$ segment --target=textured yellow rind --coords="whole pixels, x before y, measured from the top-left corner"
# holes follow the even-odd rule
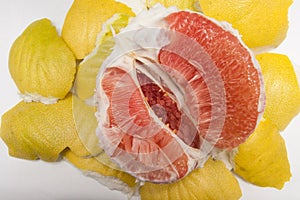
[[[103,62],[110,54],[114,45],[113,32],[117,34],[124,27],[128,24],[129,16],[122,14],[115,14],[114,16],[104,23],[103,29],[98,36],[97,46],[96,47],[91,54],[90,54],[80,63],[77,74],[76,79],[74,86],[76,94],[80,99],[85,100],[93,97],[96,85],[96,78],[98,74],[100,68]]]
[[[99,139],[96,134],[96,129],[98,125],[98,123],[95,115],[96,109],[95,107],[87,105],[84,101],[80,100],[76,95],[73,95],[73,115],[78,135],[82,143],[92,156],[104,165],[114,169],[119,169],[119,168],[115,163],[111,162],[110,158],[107,154],[103,153],[104,151],[99,145]]]
[[[32,160],[35,159],[41,159],[47,161],[55,161],[60,158],[60,153],[69,147],[77,156],[88,156],[90,154],[82,144],[77,134],[73,118],[72,107],[72,98],[69,94],[66,99],[58,101],[56,104],[46,105],[41,103],[35,102],[28,103],[22,102],[19,103],[2,116],[0,136],[8,147],[10,155],[15,157]]]
[[[102,29],[102,24],[116,13],[122,13],[127,14],[133,16],[130,8],[123,4],[117,2],[113,0],[75,0],[72,5],[67,14],[65,19],[62,31],[62,36],[71,49],[74,53],[77,59],[82,59],[86,56],[95,48],[96,40],[98,34]]]
[[[122,171],[116,170],[109,167],[103,164],[96,159],[92,157],[84,157],[76,156],[72,151],[66,150],[63,154],[64,157],[76,167],[84,171],[93,172],[95,172],[105,176],[109,176],[113,178],[115,177],[119,179],[125,183],[130,187],[135,187],[136,185],[136,179],[130,175]]]
[[[184,0],[186,1],[180,0],[146,0],[146,5],[147,7],[151,7],[158,3],[160,3],[166,7],[175,6],[179,9],[182,10],[187,10],[185,9],[192,10],[196,10],[195,5],[195,0]]]
[[[141,200],[193,200],[191,199],[199,200],[197,199],[206,200],[232,200],[239,199],[242,194],[239,185],[237,181],[230,171],[226,168],[224,163],[221,161],[215,161],[211,159],[205,163],[204,168],[200,168],[193,171],[188,176],[177,182],[169,184],[160,184],[146,183],[140,188]]]
[[[241,1],[237,0],[199,0],[201,9],[205,15],[209,16],[221,21],[226,21],[232,24],[234,28],[236,28],[242,36],[242,40],[246,43],[247,46],[253,49],[260,50],[264,49],[268,47],[272,48],[276,47],[285,39],[288,28],[288,7],[292,4],[293,0],[267,0],[263,1],[257,0],[245,0]]]
[[[53,97],[61,99],[65,97],[71,89],[76,71],[76,63],[74,55],[63,40],[57,33],[56,29],[47,18],[36,21],[29,25],[21,35],[16,39],[11,48],[9,56],[9,70],[13,79],[21,93],[25,94],[29,93],[51,98]]]
[[[242,144],[238,147],[238,151],[234,158],[235,164],[235,173],[242,177],[247,181],[256,185],[264,187],[273,187],[279,189],[283,187],[285,182],[289,181],[291,175],[289,162],[287,157],[287,153],[284,140],[281,136],[276,126],[269,121],[263,119],[260,123],[258,127],[252,135],[248,138],[246,142]]]
[[[293,118],[299,113],[300,109],[300,89],[299,85],[293,66],[291,62],[287,56],[281,54],[269,53],[266,53],[255,56],[261,67],[264,79],[265,84],[266,98],[266,106],[265,110],[264,117],[270,120],[277,126],[279,130],[284,130],[288,125]]]

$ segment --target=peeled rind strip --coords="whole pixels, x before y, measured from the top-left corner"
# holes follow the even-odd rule
[[[95,114],[95,107],[93,106],[88,105],[83,101],[75,95],[73,95],[73,113],[75,124],[77,130],[78,136],[80,140],[85,147],[90,153],[92,157],[96,159],[103,164],[114,169],[119,169],[119,168],[116,164],[112,162],[110,158],[104,151],[100,146],[99,142],[99,138],[96,135],[96,130],[98,123]]]
[[[278,189],[282,189],[285,182],[289,181],[291,176],[290,167],[288,159],[284,140],[280,134],[278,130],[274,124],[268,120],[262,119],[258,127],[254,133],[248,138],[246,142],[242,144],[238,147],[238,151],[234,158],[235,166],[234,172],[240,176],[247,181],[256,185],[264,187],[273,187]]]
[[[62,31],[62,36],[71,49],[74,53],[77,59],[82,59],[92,52],[95,47],[97,36],[102,29],[102,24],[110,18],[116,13],[122,13],[127,14],[132,16],[134,15],[129,8],[125,5],[114,0],[105,0],[100,1],[90,0],[75,0],[72,5],[67,14],[65,19]]]
[[[293,1],[291,0],[267,0],[263,1],[251,0],[245,0],[241,1],[235,0],[197,0],[200,2],[200,6],[204,14],[220,21],[228,21],[234,28],[239,30],[243,40],[248,47],[258,52],[266,51],[268,49],[272,49],[278,46],[286,37],[288,26],[288,10]]]
[[[82,144],[78,136],[73,118],[72,107],[72,96],[69,94],[65,99],[59,100],[56,104],[46,105],[42,103],[36,102],[27,103],[22,101],[2,116],[0,136],[8,147],[9,153],[11,156],[30,160],[39,159],[47,161],[57,161],[60,157],[60,153],[67,148],[71,149],[77,156],[89,156],[90,154]]]
[[[128,15],[117,13],[104,23],[102,27],[102,31],[98,35],[96,44],[96,48],[80,63],[76,77],[75,84],[74,83],[75,88],[75,92],[81,100],[86,100],[93,97],[96,84],[96,78],[103,61],[109,56],[115,43],[113,38],[114,34],[119,33],[123,27],[127,25],[130,18]]]
[[[222,161],[215,161],[210,159],[205,163],[203,168],[199,168],[190,173],[190,174],[181,180],[177,182],[169,184],[155,184],[147,182],[141,187],[140,191],[141,199],[144,200],[175,200],[179,199],[186,200],[193,199],[210,200],[215,199],[232,200],[239,199],[242,194],[238,182]]]
[[[256,60],[257,59],[261,67],[264,80],[265,84],[266,98],[266,106],[264,114],[264,118],[271,120],[278,128],[281,131],[285,129],[293,118],[299,113],[300,109],[300,88],[294,68],[291,62],[287,56],[282,54],[272,53],[264,53],[256,56]]]
[[[112,182],[116,178],[127,184],[134,192],[136,185],[136,179],[130,175],[124,172],[119,170],[113,169],[103,164],[96,159],[92,157],[85,157],[77,156],[71,151],[67,150],[63,152],[63,157],[66,159],[76,167],[83,171],[84,172],[89,173],[91,177],[93,173],[97,173],[101,175],[110,177]],[[98,176],[95,176],[96,180]],[[113,184],[111,183],[105,183],[108,184]],[[117,181],[116,185],[119,182]]]
[[[31,23],[15,41],[10,49],[9,60],[9,71],[24,100],[29,101],[38,101],[49,104],[54,103],[59,99],[63,98],[69,93],[74,81],[76,70],[76,61],[73,54],[67,45],[59,35],[49,19],[44,18]]]

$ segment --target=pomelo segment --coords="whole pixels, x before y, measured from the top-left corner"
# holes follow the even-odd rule
[[[101,146],[105,149],[109,156],[118,163],[120,167],[142,180],[156,182],[167,182],[176,180],[184,176],[196,166],[196,160],[189,160],[183,148],[172,135],[173,132],[165,126],[162,122],[158,120],[149,113],[149,109],[140,93],[139,88],[134,84],[134,79],[130,77],[130,73],[123,70],[118,67],[111,67],[106,70],[103,76],[101,86],[110,103],[110,105],[106,111],[108,115],[106,117],[110,121],[100,121],[101,125],[101,129],[99,134]]]
[[[198,13],[194,13],[183,11],[173,13],[165,18],[168,23],[171,30],[177,31],[195,39],[211,57],[215,64],[218,68],[224,83],[226,98],[226,117],[222,133],[216,146],[222,148],[233,148],[244,142],[249,135],[253,132],[255,128],[260,115],[263,111],[264,97],[263,84],[261,76],[261,72],[252,55],[235,34],[228,24],[220,24]],[[193,62],[182,59],[180,56],[162,50],[159,55],[159,59],[161,63],[181,72],[184,71],[188,81],[192,80],[196,76],[202,77],[201,72],[189,72],[185,68],[192,68]],[[207,121],[212,118],[210,109],[211,101],[206,90],[205,81],[200,79],[193,84],[202,88],[203,93],[199,93],[198,99],[200,103],[199,107],[200,119],[200,129],[201,136],[205,137],[208,127]]]

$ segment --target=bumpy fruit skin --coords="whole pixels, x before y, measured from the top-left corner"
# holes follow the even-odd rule
[[[256,185],[264,187],[273,187],[279,189],[283,188],[285,182],[289,181],[291,175],[289,162],[287,157],[287,153],[284,140],[280,134],[278,130],[274,124],[268,120],[263,119],[254,133],[248,138],[246,142],[242,144],[238,147],[238,151],[234,158],[235,166],[234,172],[243,178],[247,181]]]
[[[97,157],[88,157],[76,156],[72,151],[68,150],[64,151],[62,155],[63,155],[65,159],[66,159],[76,167],[85,172],[94,173],[96,173],[94,175],[98,174],[109,177],[113,182],[113,179],[119,180],[123,182],[130,188],[133,190],[136,185],[136,179],[130,175],[125,172],[111,168],[98,160],[97,161]],[[97,176],[95,176],[95,179],[97,179]],[[104,183],[107,184],[109,183]],[[113,183],[116,184],[118,183]]]
[[[114,0],[75,0],[72,5],[67,14],[65,19],[62,31],[62,36],[71,49],[74,53],[77,59],[82,59],[86,56],[95,48],[97,36],[102,28],[102,24],[116,13],[122,13],[127,14],[133,16],[130,8],[123,4],[119,3]]]
[[[179,9],[182,10],[188,9],[191,10],[196,10],[195,3],[195,1],[193,0],[184,0],[186,1],[178,0],[146,0],[146,6],[150,7],[156,5],[154,4],[160,3],[166,7],[175,6]]]
[[[113,35],[119,33],[121,29],[127,25],[130,18],[128,15],[122,14],[117,13],[111,18],[103,24],[102,30],[98,36],[96,47],[92,52],[92,53],[85,57],[78,67],[76,78],[74,85],[75,93],[80,99],[85,100],[93,97],[95,90],[96,82],[96,78],[100,68],[104,60],[109,56],[112,51],[114,44],[114,40]]]
[[[281,131],[285,129],[293,118],[299,113],[300,109],[300,87],[292,64],[288,57],[285,55],[274,53],[266,53],[255,56],[261,67],[264,79],[265,84],[266,96],[266,106],[265,110],[264,117],[272,121]]]
[[[144,200],[180,200],[178,199],[186,200],[193,199],[210,200],[214,199],[235,200],[239,199],[242,195],[239,185],[237,181],[230,171],[227,169],[222,161],[215,161],[210,159],[205,163],[203,168],[199,168],[190,173],[187,177],[177,182],[169,184],[155,184],[146,182],[140,189],[141,199]]]
[[[267,0],[263,1],[255,0],[245,0],[241,1],[237,0],[229,0],[225,1],[221,0],[199,0],[201,9],[205,15],[209,16],[221,21],[227,21],[232,24],[234,28],[238,29],[244,41],[248,47],[260,51],[265,48],[272,48],[276,47],[285,39],[288,28],[288,7],[292,4],[293,0]]]
[[[72,105],[72,95],[68,95],[64,100],[60,100],[55,104],[47,105],[37,102],[26,103],[22,101],[2,116],[0,136],[8,147],[10,156],[31,160],[40,159],[47,161],[57,161],[60,157],[60,153],[67,148],[71,149],[77,156],[89,156],[90,154],[83,145],[78,137],[73,118]]]
[[[55,27],[52,25],[50,20],[46,19],[42,19],[36,21],[29,25],[21,35],[16,39],[11,48],[9,56],[9,70],[12,77],[21,93],[24,94],[38,95],[47,98],[54,98],[61,99],[65,97],[71,89],[76,71],[76,61],[74,55],[63,40],[58,34]]]

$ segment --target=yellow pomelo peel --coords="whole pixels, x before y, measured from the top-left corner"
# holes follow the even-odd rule
[[[76,167],[85,172],[93,172],[98,173],[102,175],[111,177],[112,179],[117,178],[128,185],[128,186],[132,188],[136,186],[136,179],[130,175],[122,171],[111,168],[106,165],[103,164],[96,159],[92,157],[81,157],[76,155],[71,151],[67,150],[63,152],[63,156],[71,163]]]
[[[1,137],[8,147],[10,155],[15,157],[32,160],[35,159],[41,159],[47,161],[57,161],[60,157],[60,153],[67,148],[71,149],[77,156],[89,156],[90,154],[82,144],[78,136],[73,118],[72,105],[72,98],[70,94],[64,99],[59,101],[55,104],[47,105],[37,102],[26,103],[22,101],[2,116],[1,125]]]
[[[247,181],[256,185],[264,187],[273,187],[279,189],[283,187],[285,182],[289,181],[291,175],[289,162],[287,157],[287,153],[284,140],[280,134],[278,130],[274,124],[268,120],[263,119],[260,123],[258,127],[255,131],[246,141],[238,147],[238,151],[234,158],[235,166],[235,173],[237,174]]]
[[[76,61],[74,55],[63,40],[58,34],[55,28],[48,19],[42,19],[36,21],[29,25],[21,35],[16,39],[11,48],[9,56],[9,70],[13,79],[21,93],[33,97],[27,100],[42,101],[47,103],[47,97],[52,103],[59,99],[65,98],[72,86],[76,71]]]
[[[104,151],[99,145],[99,139],[96,135],[96,130],[98,123],[95,114],[96,111],[94,106],[87,105],[86,103],[77,97],[78,96],[73,95],[73,112],[75,124],[78,133],[78,137],[79,137],[82,143],[90,153],[93,158],[97,160],[102,164],[114,169],[119,169],[119,167],[114,163],[113,163],[108,155],[104,153]]]
[[[130,17],[124,14],[116,14],[103,24],[102,30],[99,34],[96,44],[96,48],[80,63],[76,77],[75,84],[74,83],[75,92],[80,99],[85,100],[93,97],[96,85],[96,78],[100,68],[103,62],[110,54],[114,45],[114,41],[113,36],[121,31],[121,29],[127,25]]]
[[[146,5],[148,8],[153,6],[158,3],[159,3],[165,6],[166,7],[175,6],[180,10],[187,10],[185,9],[192,10],[197,10],[196,1],[194,0],[184,0],[186,1],[178,0],[146,0]]]
[[[261,67],[264,80],[265,84],[266,98],[266,106],[265,110],[264,117],[270,120],[277,126],[279,130],[284,130],[288,125],[293,118],[299,113],[300,109],[300,87],[295,73],[294,68],[291,62],[287,56],[281,54],[271,53],[266,53],[255,56]]]
[[[102,24],[110,18],[116,13],[123,13],[133,16],[132,10],[125,5],[114,0],[103,0],[99,1],[91,0],[75,0],[72,5],[67,14],[65,19],[62,31],[62,36],[71,49],[74,53],[77,59],[82,59],[90,53],[95,47],[97,37],[98,33],[102,30]]]
[[[245,0],[241,1],[237,0],[199,0],[201,9],[205,15],[209,16],[221,21],[226,21],[232,24],[234,28],[236,28],[242,36],[242,40],[246,43],[247,46],[257,51],[262,51],[263,49],[274,48],[276,47],[285,39],[288,28],[288,7],[292,4],[293,0],[268,0],[264,1],[254,0]]]
[[[236,179],[232,174],[225,166],[225,164],[221,161],[215,161],[210,159],[205,163],[203,168],[199,168],[190,173],[188,176],[177,182],[169,184],[155,184],[146,182],[140,189],[141,199],[144,200],[153,200],[151,199],[160,200],[169,200],[192,199],[210,200],[215,199],[234,200],[240,198],[242,194],[238,183]]]

